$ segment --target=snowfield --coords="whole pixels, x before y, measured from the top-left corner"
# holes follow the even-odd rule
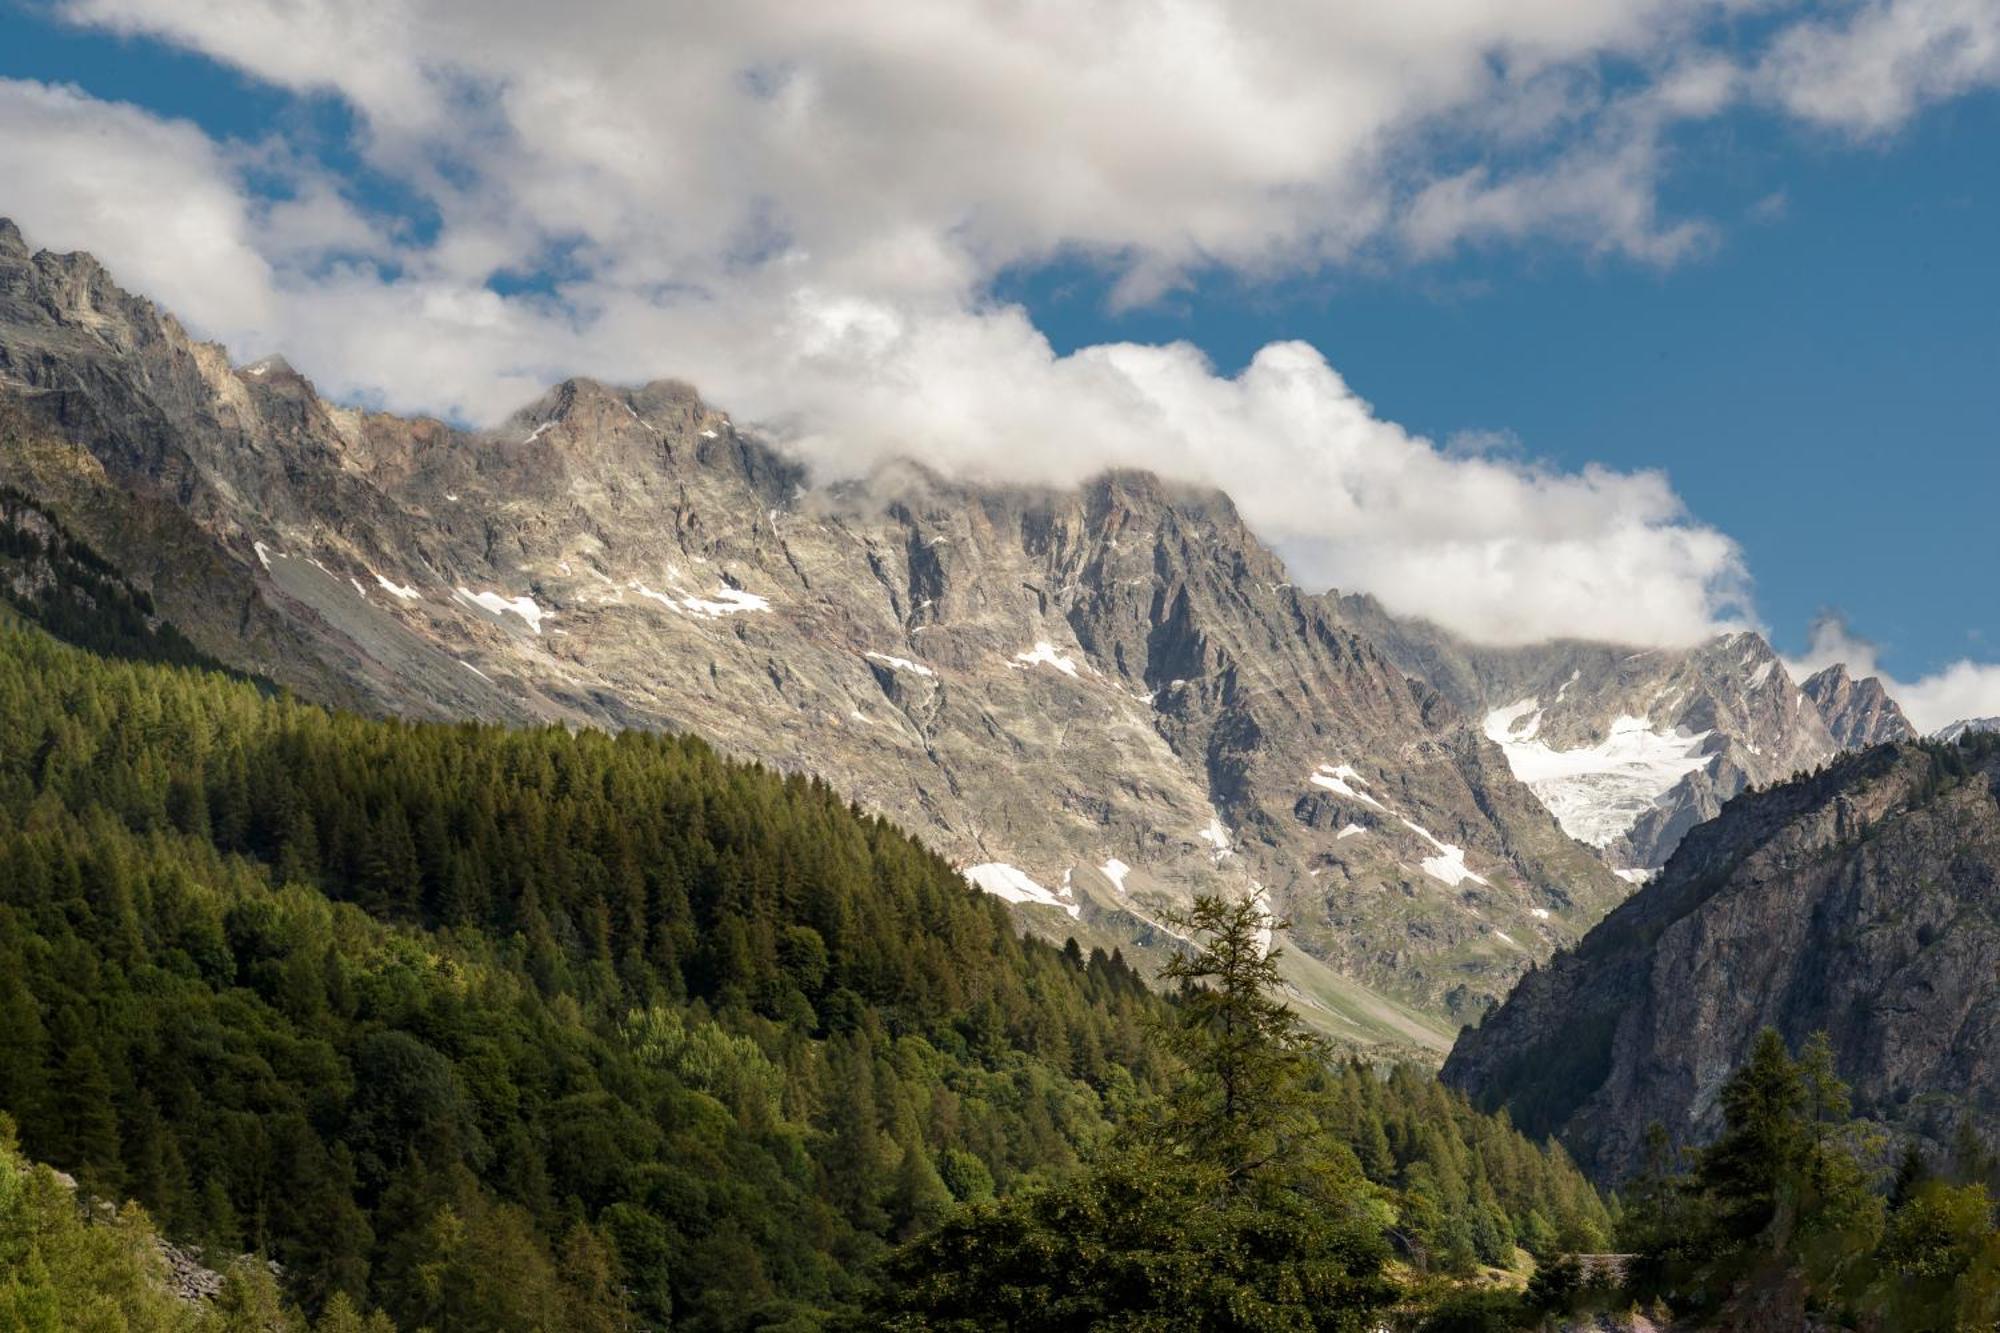
[[[967,868],[963,873],[965,878],[979,889],[1014,904],[1037,904],[1058,908],[1074,918],[1080,916],[1080,906],[1073,902],[1066,902],[1055,893],[1040,885],[1019,868],[1003,863],[982,863]]]
[[[1322,763],[1308,778],[1309,783],[1334,792],[1349,799],[1365,803],[1378,809],[1385,809],[1382,803],[1373,796],[1357,788],[1354,784],[1368,785],[1352,767],[1345,764],[1335,765]]]
[[[1541,714],[1537,699],[1530,698],[1486,714],[1484,733],[1503,749],[1514,776],[1529,786],[1572,837],[1602,849],[1624,833],[1684,777],[1705,767],[1710,757],[1702,749],[1712,732],[1689,733],[1655,727],[1644,717],[1621,716],[1614,720],[1604,741],[1592,746],[1559,750],[1538,739]]]

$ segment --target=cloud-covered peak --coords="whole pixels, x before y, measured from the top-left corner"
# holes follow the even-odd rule
[[[1270,284],[1349,265],[1412,265],[1471,246],[1546,240],[1622,260],[1670,266],[1719,242],[1717,225],[1660,203],[1674,129],[1747,105],[1820,124],[1813,71],[1834,71],[1871,92],[1871,128],[1996,77],[1983,45],[1989,6],[1960,0],[1873,0],[1836,21],[1807,6],[1773,5],[1749,47],[1728,3],[1610,0],[1328,6],[1303,0],[1109,0],[1096,4],[630,5],[517,1],[62,0],[68,22],[190,49],[302,98],[334,98],[353,113],[354,137],[327,155],[275,128],[234,139],[63,87],[0,79],[0,203],[47,244],[91,248],[132,283],[241,353],[282,348],[334,397],[488,423],[575,373],[634,383],[674,375],[840,476],[904,454],[967,476],[1056,483],[1122,465],[1225,488],[1307,582],[1359,588],[1474,638],[1508,643],[1558,634],[1677,644],[1745,618],[1747,580],[1736,544],[1688,516],[1663,474],[1551,468],[1431,443],[1381,419],[1311,347],[1279,342],[1222,375],[1192,346],[1105,345],[1057,355],[1025,309],[993,298],[999,275],[1058,259],[1084,261],[1112,277],[1119,302],[1144,302],[1217,268]]]

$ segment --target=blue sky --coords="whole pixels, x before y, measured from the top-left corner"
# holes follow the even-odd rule
[[[1464,432],[1504,432],[1520,450],[1578,468],[1590,462],[1667,469],[1690,508],[1746,547],[1760,611],[1781,651],[1802,653],[1814,617],[1834,611],[1881,645],[1882,666],[1907,676],[1936,670],[1957,656],[1986,656],[1986,635],[2000,635],[2000,553],[1982,501],[2000,495],[2000,98],[1987,94],[1935,109],[1890,140],[1858,149],[1777,130],[1757,117],[1710,129],[1685,146],[1688,168],[1676,192],[1691,208],[1725,219],[1727,230],[1710,254],[1669,269],[1579,256],[1569,247],[1495,248],[1425,268],[1257,286],[1215,277],[1156,309],[1120,316],[1105,308],[1104,285],[1072,266],[1019,278],[1014,285],[1058,344],[1192,338],[1228,370],[1274,337],[1313,342],[1385,416],[1442,440]]]
[[[384,0],[362,33],[351,9],[253,0],[222,17],[161,0],[0,5],[0,168],[0,203],[43,245],[87,248],[243,357],[281,348],[338,397],[489,420],[559,373],[684,374],[748,418],[794,424],[800,447],[830,467],[905,448],[978,472],[1060,482],[1066,464],[1135,462],[1168,422],[1157,466],[1228,485],[1295,565],[1473,633],[1497,633],[1494,605],[1520,607],[1522,631],[1677,637],[1748,614],[1795,656],[1819,614],[1840,614],[1910,688],[1972,658],[1937,710],[2000,702],[1993,551],[1980,508],[2000,490],[2000,55],[2000,17],[1963,5],[1912,54],[1892,43],[1945,8],[1928,0],[1874,0],[1680,24],[1645,0],[1525,10],[1520,33],[1487,16],[1411,33],[1358,18],[1274,34],[1223,0],[1190,0],[1193,39],[1145,42],[1122,30],[997,32],[974,18],[928,20],[923,33],[790,25],[785,9],[746,4],[737,30],[633,29],[626,11],[588,4],[542,34],[536,12]],[[1094,40],[1128,84],[1110,91],[1064,57]],[[1357,42],[1394,48],[1398,81],[1338,56]],[[1266,91],[1285,46],[1297,45],[1304,93]],[[1099,344],[1193,344],[1208,367]],[[1258,349],[1297,340],[1324,358],[1262,360]],[[1257,79],[1225,64],[1255,52]],[[1288,459],[1317,460],[1287,487]]]

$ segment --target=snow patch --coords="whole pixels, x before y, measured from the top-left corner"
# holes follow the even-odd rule
[[[1038,665],[1048,665],[1073,678],[1079,676],[1076,661],[1063,655],[1048,641],[1038,641],[1032,650],[1016,654],[1010,662],[1010,667],[1029,668]]]
[[[1218,859],[1231,854],[1232,849],[1228,831],[1221,823],[1218,817],[1212,817],[1207,827],[1197,833],[1197,837],[1211,844],[1214,850],[1213,855]]]
[[[475,666],[470,663],[460,659],[459,664],[480,678],[494,684],[492,678]]]
[[[410,585],[399,585],[378,573],[374,573],[373,576],[378,586],[400,600],[409,601],[419,600],[420,595],[417,589]]]
[[[937,674],[933,669],[921,663],[909,659],[877,652],[871,651],[864,653],[865,658],[881,663],[899,671],[905,671],[925,677],[933,677]]]
[[[1117,857],[1110,857],[1100,867],[1101,872],[1114,886],[1117,892],[1122,895],[1125,893],[1125,881],[1132,868]]]
[[[1035,904],[1058,908],[1075,918],[1080,916],[1080,905],[1064,901],[1055,893],[1043,887],[1018,868],[1004,863],[983,863],[969,867],[963,872],[966,879],[980,890],[1014,904]]]
[[[1467,879],[1490,887],[1490,881],[1466,867],[1463,848],[1441,841],[1421,826],[1403,817],[1402,823],[1430,844],[1436,851],[1436,855],[1422,859],[1420,866],[1425,873],[1454,888]]]
[[[497,616],[511,613],[519,617],[537,634],[541,634],[541,620],[554,614],[541,609],[530,595],[509,598],[498,592],[486,591],[475,593],[460,585],[456,590],[459,596]]]
[[[678,614],[682,609],[679,601],[671,595],[651,589],[639,581],[634,580],[628,583],[628,587],[643,597],[653,600]]]
[[[1378,809],[1386,809],[1381,802],[1371,795],[1356,788],[1353,783],[1367,784],[1352,767],[1345,764],[1338,765],[1322,764],[1308,778],[1309,783],[1332,791],[1347,798],[1368,804]]]
[[[539,424],[523,441],[524,444],[533,442],[559,422],[552,420]]]
[[[1748,680],[1746,686],[1746,690],[1754,690],[1764,684],[1770,677],[1776,665],[1775,660],[1767,660],[1757,668]]]
[[[1367,829],[1363,826],[1356,824],[1348,824],[1341,827],[1335,835],[1336,841],[1343,840],[1352,837],[1365,835]]]
[[[768,598],[739,589],[723,586],[710,597],[682,596],[682,605],[689,611],[712,618],[748,612],[769,612],[771,608]]]
[[[1537,697],[1530,697],[1488,713],[1484,721],[1484,731],[1488,738],[1503,746],[1510,743],[1531,740],[1538,734],[1542,714]]]
[[[284,558],[283,553],[274,553],[260,540],[253,542],[253,548],[263,568],[268,571],[272,566],[272,555],[276,554],[280,558]]]
[[[1630,868],[1615,868],[1613,873],[1626,882],[1635,885],[1643,885],[1651,878],[1652,872],[1644,869]]]
[[[1532,916],[1539,920],[1546,920],[1550,918],[1551,914],[1549,910],[1541,907],[1530,908]]]

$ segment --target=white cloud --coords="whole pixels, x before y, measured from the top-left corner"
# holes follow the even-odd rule
[[[1812,625],[1809,646],[1802,658],[1786,661],[1787,668],[1798,680],[1829,665],[1843,662],[1854,677],[1878,676],[1920,733],[1931,734],[1955,721],[2000,715],[2000,665],[1961,659],[1916,680],[1900,680],[1881,668],[1879,645],[1854,633],[1841,617],[1826,614]]]
[[[1858,134],[1873,135],[1898,128],[1923,105],[2000,83],[2000,7],[1991,0],[1868,0],[1864,3],[1835,7],[1846,12],[1790,27],[1774,43],[1759,72],[1764,91],[1795,116]]]
[[[1715,43],[1736,0],[1440,0],[1387,6],[1227,0],[801,5],[785,0],[658,6],[518,0],[64,0],[70,21],[189,46],[280,87],[346,99],[360,123],[353,149],[437,216],[421,243],[350,205],[339,181],[272,139],[214,144],[192,127],[36,84],[0,82],[0,204],[44,243],[93,249],[119,274],[243,356],[281,349],[335,396],[490,421],[572,372],[630,381],[674,374],[801,449],[825,473],[853,473],[898,453],[986,479],[1063,483],[1115,464],[1223,486],[1309,582],[1360,588],[1474,637],[1511,642],[1560,634],[1678,643],[1745,615],[1746,576],[1735,544],[1687,517],[1664,475],[1591,469],[1567,474],[1503,455],[1436,447],[1379,418],[1310,347],[1277,343],[1225,378],[1189,346],[1101,346],[1058,357],[1024,311],[988,295],[1008,267],[1074,254],[1114,274],[1119,300],[1144,301],[1216,265],[1263,281],[1349,262],[1399,262],[1551,235],[1586,250],[1668,265],[1715,239],[1710,223],[1662,214],[1657,194],[1668,130],[1757,95],[1818,121],[1784,74],[1859,48],[1864,20],[1787,19],[1762,63]],[[1879,121],[1966,84],[1965,59],[1889,62],[1913,91],[1880,102]],[[504,298],[486,286],[495,273],[540,271],[562,254],[556,289]],[[1895,0],[1900,33],[1952,19],[1934,0]],[[248,188],[250,173],[286,180],[291,197],[274,203]]]

